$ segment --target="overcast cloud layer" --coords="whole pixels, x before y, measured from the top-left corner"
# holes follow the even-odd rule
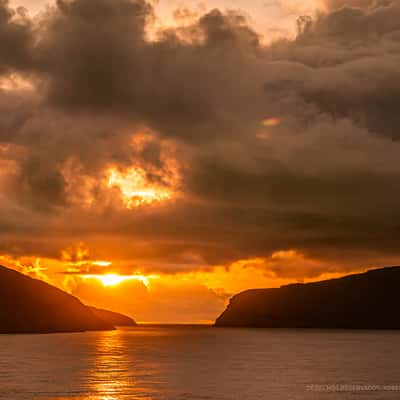
[[[400,180],[400,1],[327,0],[328,10],[312,20],[303,19],[296,40],[283,39],[267,46],[262,44],[258,35],[238,12],[211,11],[184,28],[173,28],[156,33],[150,29],[155,17],[152,7],[144,1],[116,0],[62,0],[39,19],[31,20],[22,11],[11,10],[6,0],[0,0],[0,252],[15,256],[24,255],[59,257],[61,250],[78,241],[84,242],[96,256],[142,263],[151,271],[175,272],[231,263],[241,259],[271,256],[274,252],[292,249],[327,262],[339,269],[399,256]],[[123,171],[132,166],[144,168],[149,182],[172,189],[176,196],[158,205],[126,209],[117,190],[104,187],[106,170],[112,165]],[[132,141],[133,134],[142,134],[146,139]]]

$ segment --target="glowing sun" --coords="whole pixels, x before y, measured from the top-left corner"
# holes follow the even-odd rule
[[[111,287],[116,286],[124,282],[134,280],[142,282],[147,288],[149,285],[149,281],[148,277],[141,275],[129,275],[127,276],[115,274],[105,274],[103,275],[85,275],[84,278],[87,279],[95,279],[101,282],[104,287]]]

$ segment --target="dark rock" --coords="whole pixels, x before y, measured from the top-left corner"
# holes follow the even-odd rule
[[[100,318],[105,321],[113,325],[114,326],[135,326],[136,322],[131,318],[122,314],[102,309],[99,309],[94,307],[90,307],[91,311]]]
[[[0,333],[41,333],[74,332],[101,330],[114,330],[113,324],[100,318],[75,297],[61,290],[42,281],[34,279],[10,269],[0,266]]]
[[[400,329],[400,318],[398,314],[400,307],[400,267],[391,267],[382,269],[369,271],[365,273],[352,275],[341,278],[306,284],[295,284],[273,289],[248,290],[233,297],[228,307],[216,321],[215,326],[243,327],[292,328],[370,329]]]

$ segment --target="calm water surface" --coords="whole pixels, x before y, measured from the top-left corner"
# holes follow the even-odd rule
[[[0,335],[0,399],[13,400],[53,400],[57,399],[96,400],[156,400],[160,399],[177,400],[191,399],[214,400],[244,400],[265,399],[269,400],[312,399],[400,399],[400,332],[379,332],[225,329],[206,327],[169,327],[143,326],[110,332],[46,335]]]

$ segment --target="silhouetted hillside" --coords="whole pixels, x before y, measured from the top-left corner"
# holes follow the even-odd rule
[[[131,318],[122,314],[102,309],[100,309],[93,307],[89,307],[91,310],[96,315],[103,320],[106,321],[114,326],[135,326],[136,322]]]
[[[362,274],[351,275],[343,278],[305,284],[294,284],[275,289],[248,290],[237,295],[232,298],[228,307],[216,321],[216,326],[290,328],[335,328],[358,329],[400,329],[400,320],[399,316],[400,304],[400,266],[376,270],[372,270]]]
[[[67,293],[42,281],[33,279],[10,269],[0,266],[0,333],[41,333],[64,332],[75,332],[93,330],[113,330],[113,324],[103,320],[93,313],[90,308],[82,304],[78,299]]]

